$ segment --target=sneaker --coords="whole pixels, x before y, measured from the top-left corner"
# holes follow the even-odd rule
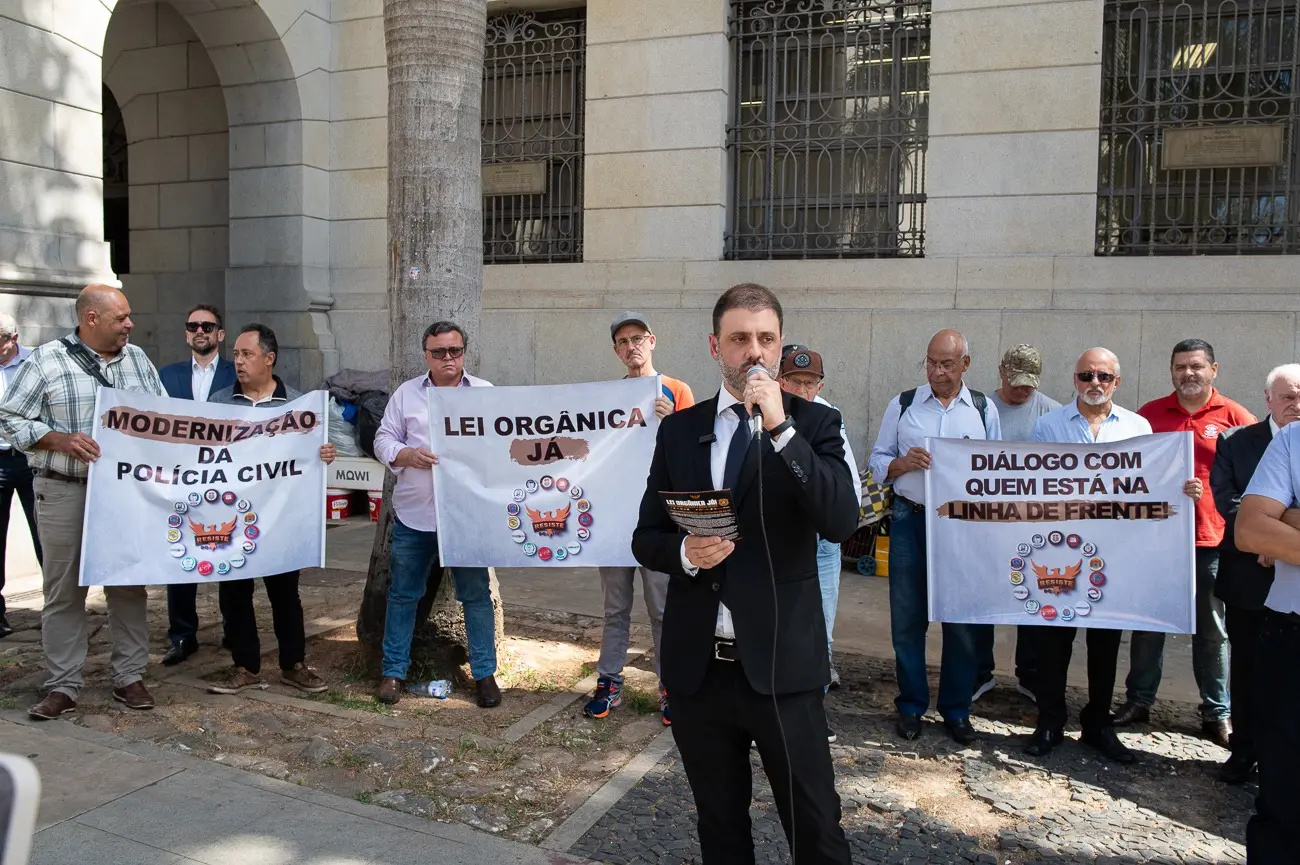
[[[841,686],[840,677],[837,670],[833,664],[830,666],[830,677],[829,690],[838,690]]]
[[[987,678],[977,684],[972,697],[972,702],[976,701],[996,687],[996,680],[990,673]]]
[[[298,662],[291,670],[281,670],[281,679],[283,683],[306,693],[321,693],[327,690],[327,685],[324,680],[302,662]]]
[[[598,680],[592,699],[588,701],[584,709],[584,714],[590,717],[599,719],[607,717],[611,711],[621,705],[621,698],[622,684],[609,677],[601,676]]]
[[[264,690],[268,688],[266,681],[258,674],[253,673],[242,667],[236,667],[233,673],[224,680],[208,685],[207,692],[215,694],[237,694],[249,689],[259,689]]]
[[[837,740],[837,736],[835,732],[828,726],[827,731],[827,738],[828,744],[834,744]]]
[[[664,726],[671,726],[671,721],[669,701],[666,689],[660,684],[659,693],[662,722]]]

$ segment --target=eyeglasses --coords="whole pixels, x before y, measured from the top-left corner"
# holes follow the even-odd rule
[[[630,346],[635,347],[639,347],[650,337],[646,333],[622,338],[615,341],[616,348],[624,349]]]
[[[189,333],[196,333],[201,330],[205,333],[211,333],[218,329],[218,324],[214,322],[186,322],[185,327]]]
[[[454,346],[450,347],[442,347],[430,349],[426,349],[426,352],[436,359],[442,360],[449,357],[454,359],[462,357],[465,352],[465,346]]]
[[[1079,382],[1088,383],[1095,380],[1101,383],[1106,384],[1113,382],[1116,377],[1115,373],[1086,371],[1076,373],[1076,378]]]

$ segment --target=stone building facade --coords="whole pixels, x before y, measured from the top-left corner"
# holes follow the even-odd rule
[[[829,398],[844,408],[854,443],[866,445],[891,394],[919,382],[926,338],[945,325],[963,329],[975,350],[971,384],[991,391],[1001,350],[1023,340],[1044,347],[1047,392],[1068,395],[1072,360],[1095,343],[1113,347],[1124,364],[1120,401],[1131,406],[1169,391],[1168,350],[1188,335],[1210,339],[1222,360],[1221,388],[1261,412],[1263,374],[1300,351],[1300,208],[1296,94],[1297,0],[1236,4],[1274,53],[1255,60],[1207,15],[1181,24],[1153,0],[642,0],[590,0],[584,5],[491,0],[490,46],[484,147],[488,178],[484,317],[480,373],[501,385],[607,378],[618,373],[605,330],[614,312],[635,307],[654,317],[660,367],[708,393],[718,380],[707,351],[708,308],[727,285],[756,280],[777,289],[787,309],[786,335],[826,354]],[[194,302],[217,303],[231,327],[259,319],[279,332],[286,375],[309,387],[338,367],[370,368],[389,351],[386,303],[386,77],[381,0],[8,0],[0,3],[0,307],[16,314],[29,344],[72,326],[71,298],[83,283],[121,279],[136,312],[136,339],[162,363],[184,357],[180,318]],[[1166,128],[1193,124],[1268,127],[1271,135],[1242,138],[1227,159],[1253,147],[1281,149],[1238,169],[1163,169],[1152,146]],[[517,146],[521,127],[548,141]]]

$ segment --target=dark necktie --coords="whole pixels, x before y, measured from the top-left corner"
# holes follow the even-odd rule
[[[736,415],[739,422],[730,442],[724,466],[723,488],[734,490],[751,440],[751,433],[748,414],[743,403],[734,403],[729,407]]]

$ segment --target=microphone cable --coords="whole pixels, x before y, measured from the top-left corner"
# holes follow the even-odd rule
[[[791,861],[797,864],[797,824],[794,805],[795,800],[792,762],[775,687],[775,676],[777,660],[777,637],[779,630],[779,601],[773,561],[765,521],[763,486],[763,466],[762,431],[754,436],[757,464],[757,485],[761,535],[768,565],[772,593],[774,620],[770,674],[770,688],[772,701],[786,765],[789,802]]]

